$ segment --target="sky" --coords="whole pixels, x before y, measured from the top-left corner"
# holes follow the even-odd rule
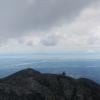
[[[100,0],[0,0],[0,54],[13,53],[55,53],[76,52],[83,52],[94,53],[99,52],[100,48]]]

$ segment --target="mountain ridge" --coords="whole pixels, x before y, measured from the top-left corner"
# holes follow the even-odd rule
[[[0,79],[0,100],[100,100],[100,85],[91,80],[85,78],[75,79],[71,77],[66,76],[62,74],[63,75],[53,74],[49,74],[39,72],[33,69],[28,68],[15,73],[9,76],[2,79]]]

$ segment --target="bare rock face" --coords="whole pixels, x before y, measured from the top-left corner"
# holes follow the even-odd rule
[[[12,75],[7,77],[0,80],[0,100],[100,100],[100,85],[99,85],[92,81],[88,79],[82,78],[77,80],[70,77],[64,76],[65,75],[47,74],[43,74],[39,72],[32,69],[27,69],[20,71]]]

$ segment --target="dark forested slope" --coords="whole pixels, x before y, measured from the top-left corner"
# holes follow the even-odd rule
[[[77,79],[73,79],[73,78],[62,75],[50,74],[44,74],[39,72],[32,69],[25,69],[7,77],[0,80],[0,100],[100,100],[100,85],[99,85],[92,81],[88,79],[83,78]]]

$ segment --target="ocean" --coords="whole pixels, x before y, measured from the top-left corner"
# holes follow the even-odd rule
[[[95,81],[100,83],[100,59],[71,59],[56,57],[52,57],[51,55],[51,57],[39,55],[24,55],[22,56],[0,56],[0,78],[5,77],[18,71],[26,68],[32,68],[39,71],[43,73],[47,73],[62,74],[64,71],[66,74],[66,75],[76,78],[82,78],[80,77],[88,78]]]

